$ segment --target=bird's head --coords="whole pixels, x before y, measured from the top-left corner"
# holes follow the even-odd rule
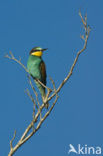
[[[32,55],[36,56],[41,57],[44,51],[48,49],[43,49],[39,47],[35,47],[30,51],[30,55]]]

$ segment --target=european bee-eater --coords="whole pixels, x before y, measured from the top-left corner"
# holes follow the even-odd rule
[[[27,68],[29,72],[29,73],[33,78],[41,94],[43,102],[45,102],[46,93],[45,92],[45,87],[42,86],[36,79],[40,80],[46,87],[46,69],[44,61],[42,59],[42,55],[45,50],[46,50],[48,49],[43,49],[39,47],[35,47],[30,51],[28,60],[27,64]],[[48,108],[48,104],[45,104],[45,107]]]

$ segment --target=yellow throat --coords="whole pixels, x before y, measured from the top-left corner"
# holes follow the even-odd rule
[[[42,55],[42,51],[35,51],[37,52],[33,52],[31,55],[37,56],[41,57]]]

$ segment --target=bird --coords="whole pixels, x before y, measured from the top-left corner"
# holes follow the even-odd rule
[[[35,83],[39,90],[41,94],[42,100],[45,105],[46,108],[48,108],[49,104],[47,103],[45,103],[46,95],[46,91],[45,93],[46,88],[42,85],[43,83],[46,87],[46,80],[47,76],[46,71],[46,67],[44,62],[42,58],[43,52],[47,50],[47,49],[48,48],[44,49],[40,47],[35,47],[30,51],[29,56],[27,63],[27,69],[32,78],[34,79]],[[41,82],[36,81],[38,80]],[[42,84],[39,83],[42,82]]]

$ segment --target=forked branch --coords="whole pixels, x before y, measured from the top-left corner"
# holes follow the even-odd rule
[[[49,79],[51,80],[53,87],[53,89],[51,89],[47,87],[38,80],[37,80],[41,85],[47,89],[47,94],[45,103],[46,103],[52,99],[54,98],[54,102],[51,103],[49,107],[45,112],[45,114],[41,112],[45,109],[45,104],[43,103],[40,105],[37,92],[36,92],[31,80],[30,75],[29,78],[29,82],[34,94],[36,98],[34,100],[34,98],[29,91],[30,90],[27,90],[27,94],[30,98],[33,103],[34,107],[33,114],[33,118],[29,125],[28,126],[25,130],[20,139],[15,146],[11,145],[13,144],[13,140],[15,139],[16,133],[15,133],[13,138],[10,142],[10,151],[8,155],[8,156],[12,156],[20,147],[22,145],[29,139],[38,131],[42,124],[49,115],[54,107],[58,99],[58,94],[66,82],[68,81],[72,74],[75,66],[81,53],[86,49],[87,45],[87,43],[90,31],[90,27],[87,24],[87,15],[83,18],[81,14],[81,12],[79,12],[80,18],[81,18],[85,33],[85,34],[80,37],[84,40],[84,44],[83,48],[79,51],[78,51],[74,61],[70,69],[70,70],[67,75],[61,83],[57,89],[56,90],[55,84],[52,78]],[[29,73],[26,67],[21,63],[21,59],[17,60],[12,53],[11,51],[9,55],[4,56],[12,60],[13,60],[22,66],[27,73]],[[33,129],[32,130],[32,131],[29,130]],[[51,92],[51,96],[50,94]]]

